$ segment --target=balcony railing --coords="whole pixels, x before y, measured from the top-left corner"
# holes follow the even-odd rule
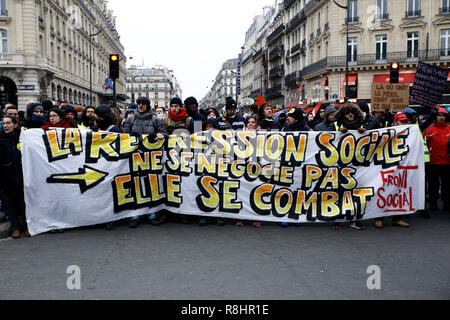
[[[286,26],[286,33],[290,32],[291,31],[296,28],[296,27],[300,25],[300,13],[298,13],[292,18]]]
[[[252,59],[253,57],[253,61],[257,60],[257,58],[259,58],[263,52],[263,49],[262,48],[260,49],[256,52],[254,53]]]
[[[299,71],[295,71],[295,72],[288,74],[285,78],[286,87],[287,86],[296,86],[298,80],[301,80],[301,74]]]
[[[284,0],[284,7],[286,10],[292,6],[296,1],[297,0]]]
[[[282,55],[284,51],[284,45],[279,45],[281,46],[278,46],[269,53],[269,59],[272,60],[277,57]]]
[[[267,42],[269,43],[276,39],[285,29],[285,28],[284,24],[282,24],[270,34],[267,38]]]
[[[300,43],[297,44],[291,48],[291,55],[295,53],[300,50]]]
[[[274,78],[281,77],[283,72],[284,72],[284,66],[282,65],[280,65],[273,68],[269,71],[269,76],[271,79]]]
[[[282,85],[280,84],[266,90],[265,95],[268,99],[276,97],[282,95]]]
[[[352,61],[348,63],[354,66],[361,66],[383,64],[388,64],[394,62],[403,63],[421,61],[429,61],[450,60],[450,48],[444,49],[419,50],[415,51],[391,52],[385,55],[369,54],[361,54],[356,56],[352,56]],[[307,66],[302,71],[302,75],[309,75],[324,69],[340,67],[345,67],[347,62],[346,56],[335,56],[333,57],[328,57]]]
[[[421,10],[408,10],[410,11],[406,11],[405,16],[406,18],[410,18],[419,17],[421,16]]]

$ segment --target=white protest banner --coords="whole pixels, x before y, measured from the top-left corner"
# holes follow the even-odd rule
[[[146,135],[140,138],[123,134],[95,132],[76,129],[52,129],[45,132],[40,129],[23,130],[21,136],[27,221],[30,233],[34,235],[58,228],[70,228],[93,225],[159,211],[163,209],[176,213],[201,216],[277,222],[316,222],[361,220],[403,214],[411,214],[425,208],[424,171],[424,148],[420,130],[415,126],[402,126],[370,131],[363,134],[353,131],[343,134],[339,132],[294,132],[218,131],[194,133],[188,140],[176,136],[153,142]]]

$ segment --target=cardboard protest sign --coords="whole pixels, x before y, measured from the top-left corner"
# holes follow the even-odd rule
[[[370,131],[362,134],[352,130],[345,134],[338,132],[302,132],[222,131],[198,132],[185,139],[174,135],[166,139],[153,141],[146,135],[138,137],[121,134],[74,129],[52,129],[45,132],[41,129],[23,130],[21,136],[27,222],[30,233],[34,235],[56,229],[95,225],[159,211],[165,209],[174,213],[210,217],[279,222],[322,222],[372,219],[394,215],[411,214],[425,206],[424,148],[419,127],[411,125]]]
[[[409,84],[396,84],[376,83],[372,83],[371,111],[384,111],[388,109],[394,112],[398,112],[408,107],[409,103]]]
[[[422,62],[419,62],[413,87],[411,89],[411,103],[419,104],[433,108],[440,103],[443,93],[446,91],[448,75],[449,74],[448,70]]]

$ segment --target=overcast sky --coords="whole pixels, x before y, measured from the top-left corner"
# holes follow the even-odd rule
[[[164,65],[173,70],[183,90],[183,99],[189,96],[194,96],[199,101],[205,96],[213,79],[215,78],[223,63],[228,59],[237,58],[245,39],[245,33],[253,22],[254,16],[262,14],[262,8],[266,5],[274,5],[276,0],[126,0],[109,0],[108,6],[117,18],[117,29],[121,37],[121,42],[124,46],[127,57],[133,57],[126,65],[143,65],[148,68],[158,64]]]

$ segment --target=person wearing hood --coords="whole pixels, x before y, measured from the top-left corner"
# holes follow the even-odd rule
[[[330,105],[325,110],[324,119],[321,123],[317,124],[314,128],[314,131],[336,131],[335,121],[335,114],[337,110],[334,106]]]
[[[21,152],[19,147],[20,139],[20,134],[19,123],[15,117],[11,116],[6,116],[1,119],[3,123],[3,127],[0,131],[0,186],[4,191],[6,198],[6,212],[9,218],[11,226],[12,238],[16,239],[20,238],[23,232],[28,237],[30,236],[27,225],[25,211],[24,192],[23,177]]]
[[[445,108],[440,108],[437,113],[436,120],[424,133],[424,137],[427,145],[430,151],[430,162],[426,166],[426,174],[428,182],[428,186],[430,207],[431,210],[438,210],[437,203],[439,195],[439,186],[441,191],[441,199],[444,204],[444,211],[450,211],[450,160],[448,146],[448,142],[450,137],[449,114]]]
[[[336,112],[335,116],[337,123],[337,130],[345,134],[350,130],[356,130],[362,134],[367,130],[363,128],[364,117],[363,113],[360,109],[357,104],[351,103],[346,103]],[[360,220],[351,221],[349,227],[359,230],[365,230],[365,228],[362,224]],[[341,228],[341,224],[338,222],[334,222],[334,230],[338,230]]]
[[[274,119],[280,126],[282,128],[284,128],[286,126],[287,122],[287,116],[285,112],[284,111],[280,111],[275,114]]]
[[[121,133],[121,130],[117,127],[114,112],[112,108],[108,105],[101,105],[96,108],[95,107],[95,112],[96,122],[99,130],[102,131],[116,133]]]
[[[45,123],[46,119],[44,110],[43,106],[39,103],[35,102],[31,104],[27,110],[26,118],[24,122],[24,127],[29,129],[36,128],[41,128]]]
[[[371,115],[370,110],[368,104],[364,102],[360,102],[358,105],[365,117],[364,116],[363,127],[367,130],[372,130],[379,129],[380,127],[379,121],[378,117]]]
[[[135,114],[126,119],[123,125],[123,132],[141,138],[141,135],[148,134],[149,140],[153,141],[156,139],[163,139],[168,136],[168,133],[164,126],[163,120],[157,117],[152,111],[150,101],[145,97],[141,97],[136,100],[138,106]],[[154,225],[160,225],[162,222],[156,213],[150,213],[148,217],[148,222]],[[139,217],[137,216],[130,219],[129,228],[137,228],[139,224]]]
[[[225,113],[223,117],[227,123],[231,126],[233,130],[237,130],[244,129],[245,125],[245,119],[238,113],[237,112],[237,104],[235,100],[231,97],[227,97],[226,100]]]
[[[185,99],[184,104],[185,107],[188,115],[190,117],[195,121],[201,121],[202,123],[206,120],[205,116],[199,113],[198,108],[198,103],[195,97],[189,97]]]
[[[327,107],[327,105],[322,104],[319,108],[319,109],[316,114],[314,118],[314,122],[312,128],[314,128],[320,123],[324,121],[325,117],[325,111]]]
[[[268,103],[263,103],[258,110],[258,121],[261,128],[261,130],[272,131],[278,131],[282,129],[281,125],[274,120],[273,115],[273,106]]]

